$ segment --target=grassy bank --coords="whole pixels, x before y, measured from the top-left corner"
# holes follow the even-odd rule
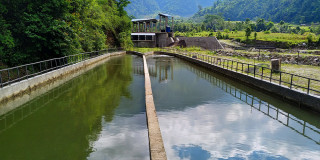
[[[257,35],[256,40],[271,42],[283,42],[288,43],[292,45],[295,45],[303,43],[307,43],[308,41],[307,37],[310,33],[312,36],[312,40],[315,42],[319,40],[320,36],[309,32],[304,33],[303,35],[297,34],[291,33],[293,34],[285,33],[279,33],[261,32],[257,32]],[[217,36],[218,32],[215,32],[204,31],[200,32],[175,32],[175,36],[195,37],[200,37]],[[245,31],[229,31],[225,32],[221,32],[222,36],[224,37],[228,36],[231,39],[238,39],[242,41],[246,41]],[[253,32],[249,38],[250,39],[254,39],[254,34]]]

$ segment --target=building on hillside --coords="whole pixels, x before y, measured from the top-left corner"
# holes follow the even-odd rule
[[[131,37],[135,47],[143,47],[147,48],[162,47],[166,47],[175,42],[173,37],[174,35],[173,29],[174,27],[174,18],[171,16],[167,14],[159,14],[159,20],[155,19],[132,19],[132,25],[133,23]],[[172,21],[171,26],[169,26],[169,20],[170,16]]]
[[[223,49],[223,46],[219,42],[216,37],[180,37],[174,38],[174,18],[168,14],[159,14],[159,20],[155,19],[132,19],[132,25],[133,23],[131,37],[134,47],[148,48],[163,47],[170,47],[175,46],[186,47],[191,46],[200,47],[204,49],[210,50],[214,50]],[[171,17],[171,26],[169,26],[169,18]]]

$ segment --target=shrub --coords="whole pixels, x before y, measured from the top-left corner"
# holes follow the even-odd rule
[[[268,31],[264,31],[264,34],[270,34],[272,32]]]

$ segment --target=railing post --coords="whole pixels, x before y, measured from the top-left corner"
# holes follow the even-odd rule
[[[264,68],[265,67],[262,67],[262,71],[261,80],[263,80]]]
[[[233,65],[234,61],[232,60],[231,70],[233,70]]]
[[[271,68],[270,70],[270,84],[272,81],[272,72],[273,72]]]
[[[10,78],[10,72],[8,68],[7,72],[8,70],[8,83],[11,79]]]
[[[35,74],[34,65],[35,64],[32,64],[32,68],[33,74]]]
[[[248,68],[247,75],[249,75],[249,72],[250,68],[249,70],[250,65],[248,64],[247,63]]]
[[[243,72],[243,63],[241,63],[242,65],[242,74]]]
[[[3,87],[2,78],[2,73],[0,71],[0,86]]]
[[[237,61],[236,72],[238,72],[238,63]]]
[[[310,92],[310,78],[308,78],[308,87],[307,94],[311,93]]]
[[[290,85],[290,89],[292,89],[293,78],[293,74],[291,74],[291,80]]]
[[[20,79],[20,75],[19,66],[17,69],[18,77],[18,79]]]
[[[254,65],[254,77],[256,77],[256,65]]]
[[[281,85],[282,76],[282,72],[280,70],[280,74],[279,85]]]
[[[27,64],[26,66],[26,71],[25,69],[26,73],[26,77],[28,78],[28,73]]]

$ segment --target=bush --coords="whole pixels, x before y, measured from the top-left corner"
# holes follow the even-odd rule
[[[264,34],[270,34],[272,32],[268,31],[264,31]]]
[[[307,36],[308,44],[310,44],[314,41],[312,40],[313,38],[312,34],[310,34]]]

